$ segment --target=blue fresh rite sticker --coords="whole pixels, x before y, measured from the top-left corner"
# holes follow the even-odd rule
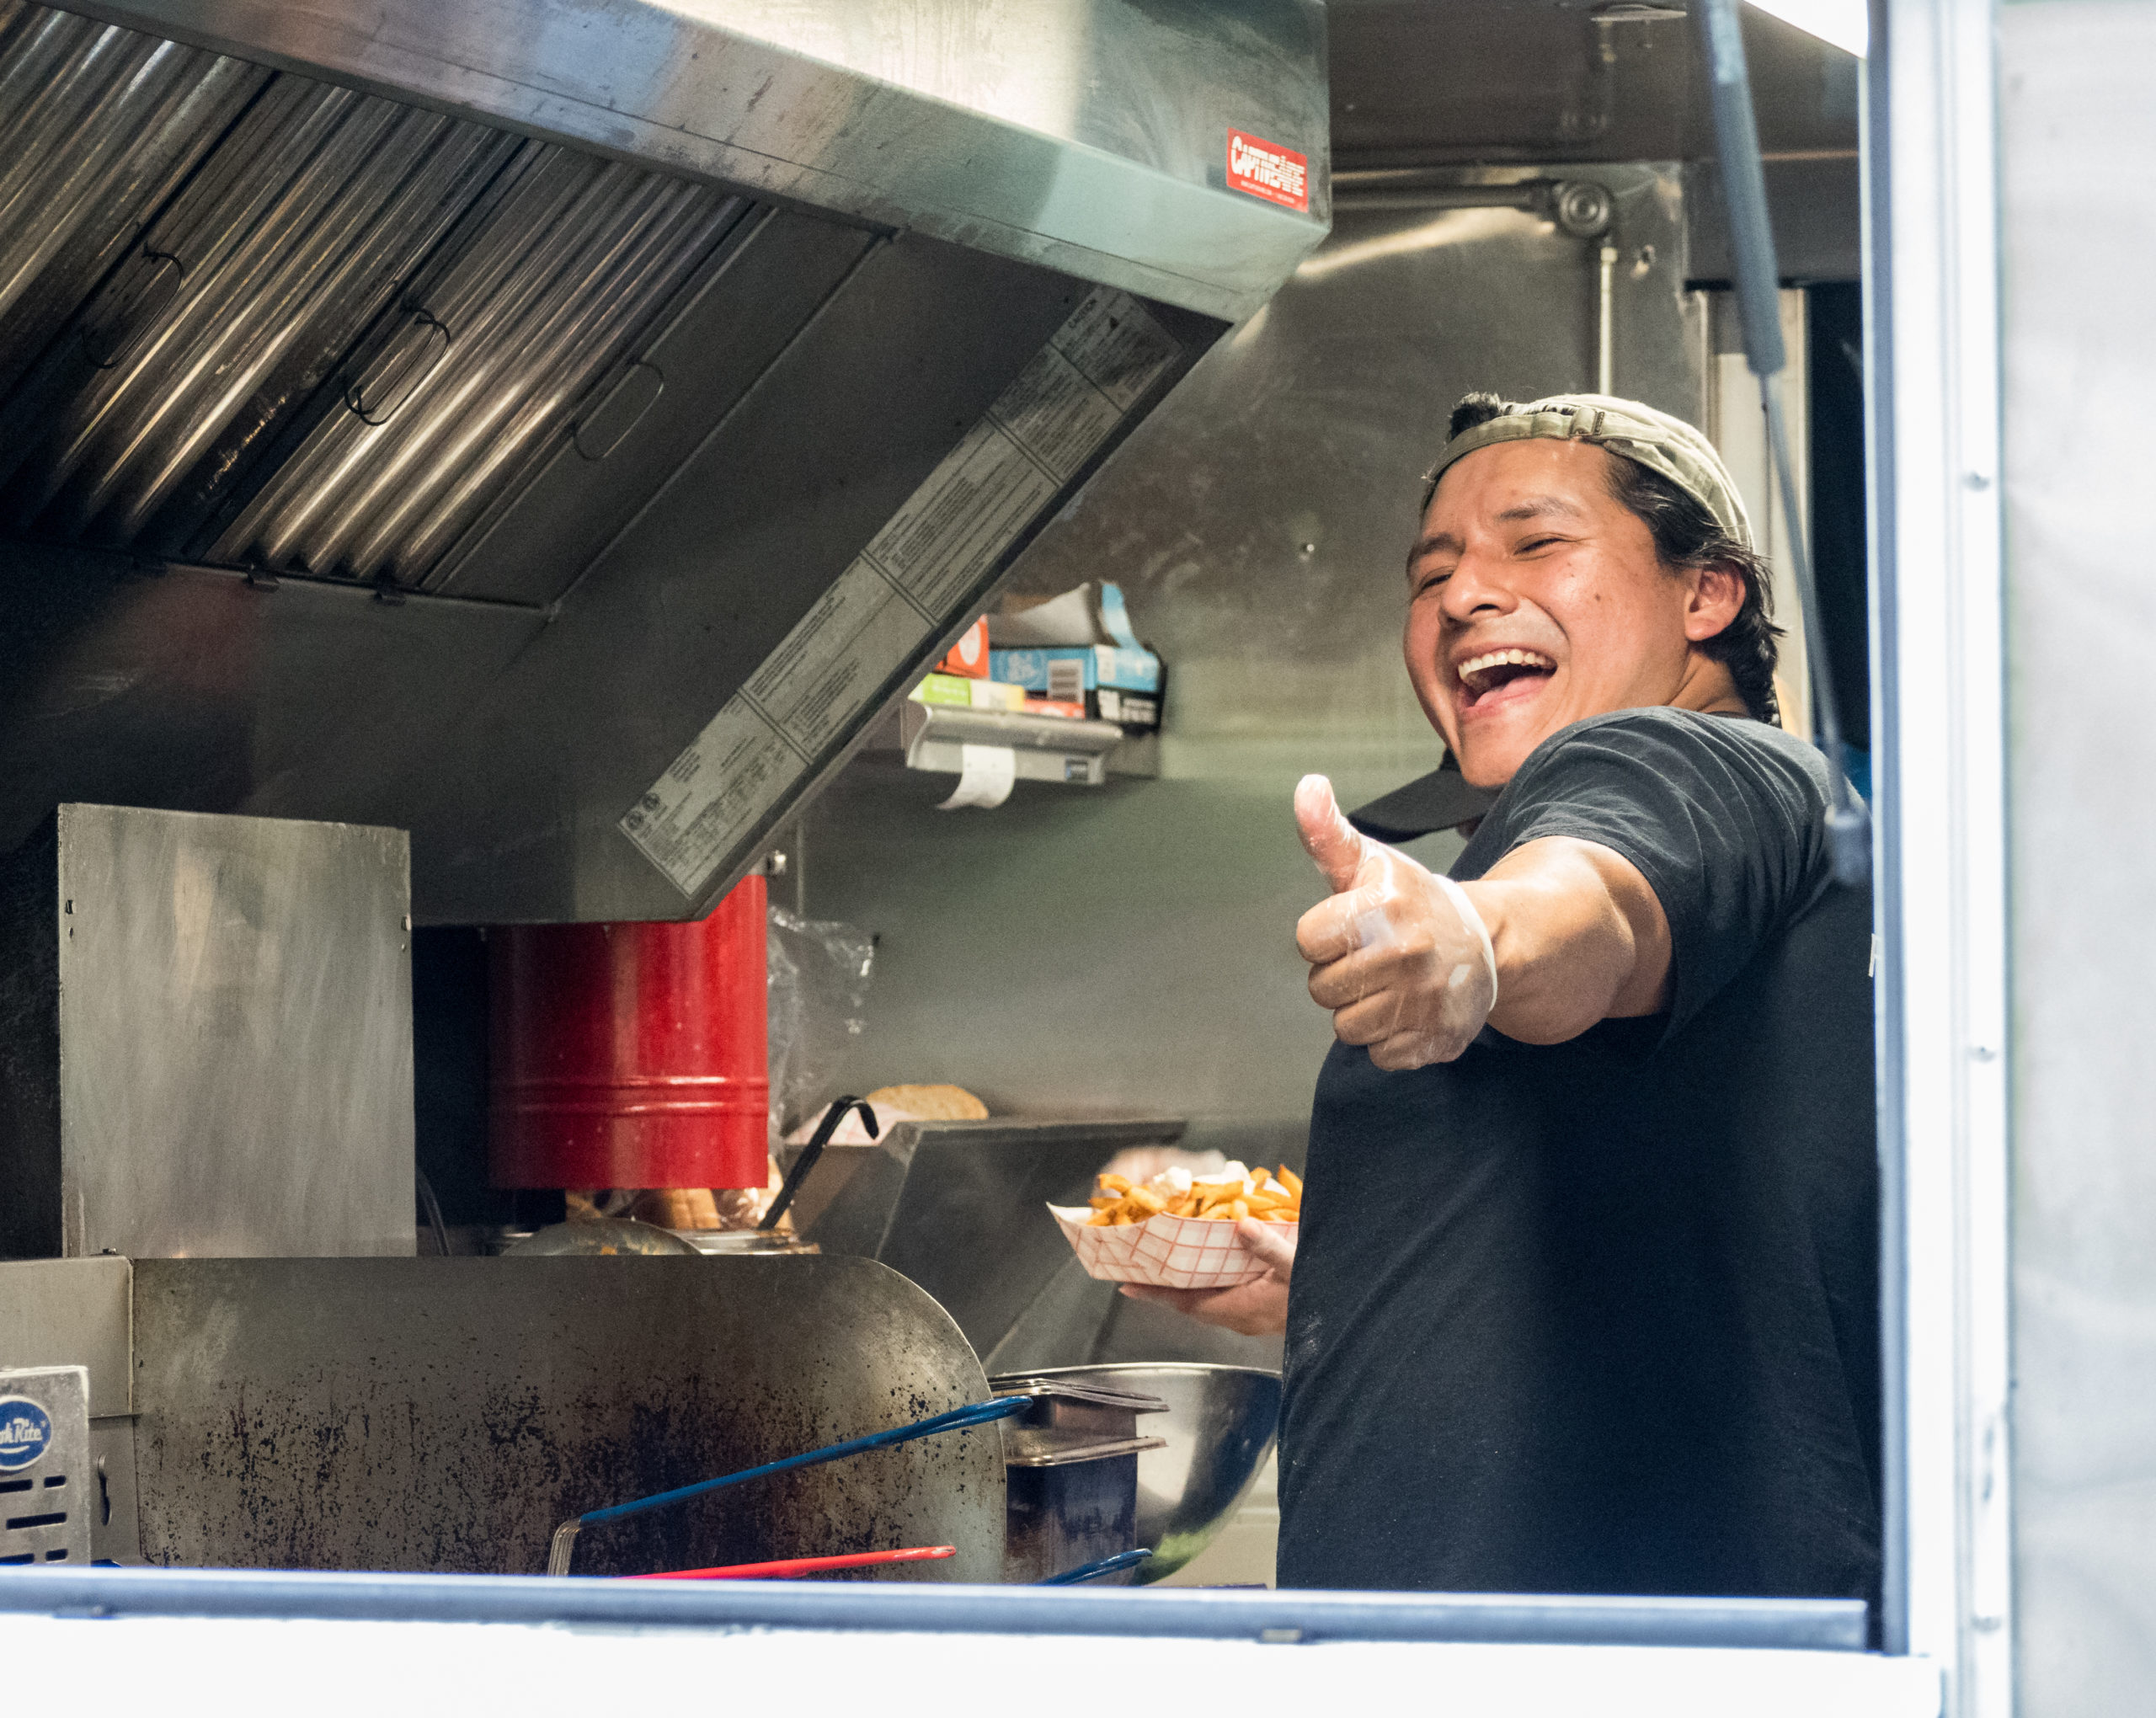
[[[30,1465],[47,1453],[53,1435],[51,1415],[40,1404],[23,1397],[0,1397],[0,1472],[15,1471]]]

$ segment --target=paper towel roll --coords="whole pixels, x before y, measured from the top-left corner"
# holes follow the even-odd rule
[[[1015,754],[1011,747],[963,744],[961,778],[955,791],[937,808],[944,811],[971,806],[989,808],[1001,805],[1010,797],[1015,778]]]

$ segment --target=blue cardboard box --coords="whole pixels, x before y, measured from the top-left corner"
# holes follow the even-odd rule
[[[1149,649],[1110,645],[992,648],[990,654],[990,678],[1022,686],[1035,696],[1076,701],[1102,689],[1158,696],[1162,679],[1161,659]]]

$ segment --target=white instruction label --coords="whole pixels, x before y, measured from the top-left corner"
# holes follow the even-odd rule
[[[865,558],[855,562],[766,661],[739,696],[768,720],[805,759],[814,759],[890,675],[899,671],[935,627],[935,620],[910,601]]]
[[[685,896],[696,897],[840,743],[908,666],[963,617],[957,612],[996,563],[1176,360],[1179,346],[1129,295],[1104,286],[1095,291],[712,721],[620,821],[621,830]]]
[[[862,558],[885,572],[926,610],[939,616],[975,586],[1001,554],[1061,487],[1061,480],[1035,462],[991,416],[974,428],[870,543]]]
[[[1052,339],[1048,348],[1064,355],[1123,413],[1127,413],[1160,377],[1176,355],[1177,345],[1141,307],[1125,293],[1104,288],[1092,293]]]
[[[728,856],[737,840],[780,803],[799,775],[801,760],[765,719],[738,696],[730,701],[622,820],[619,827],[684,894],[693,894]]]

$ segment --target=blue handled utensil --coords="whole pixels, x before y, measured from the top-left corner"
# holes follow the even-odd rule
[[[820,1464],[943,1433],[990,1423],[1024,1411],[1033,1404],[1030,1396],[995,1398],[953,1410],[910,1424],[814,1449],[749,1470],[704,1481],[640,1499],[586,1513],[561,1523],[552,1536],[547,1573],[556,1576],[568,1575],[576,1538],[582,1527],[604,1523],[679,1502],[747,1481]]]
[[[1150,1559],[1153,1555],[1151,1548],[1136,1548],[1048,1577],[1036,1585],[1064,1585],[1081,1583],[1136,1566]]]

